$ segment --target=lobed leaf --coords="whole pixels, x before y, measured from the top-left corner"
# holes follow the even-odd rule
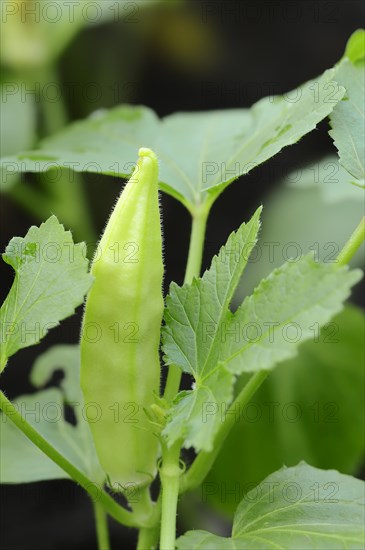
[[[346,94],[342,100],[335,107],[330,116],[331,130],[328,132],[333,139],[335,145],[338,150],[340,163],[351,176],[349,176],[350,181],[356,185],[365,187],[365,110],[364,112],[365,97],[364,60],[360,61],[354,64],[346,58],[339,66],[336,74],[336,78],[340,85],[346,88]]]
[[[232,517],[237,505],[237,493],[223,489],[239,487],[242,493],[250,488],[253,481],[259,483],[268,475],[285,464],[291,467],[303,459],[319,469],[335,468],[346,474],[356,474],[360,469],[364,454],[365,444],[363,436],[365,428],[364,408],[364,356],[365,320],[363,311],[348,304],[341,313],[335,317],[319,333],[317,325],[313,325],[313,337],[299,348],[297,356],[278,366],[258,390],[250,402],[236,412],[236,422],[206,479],[208,503]],[[247,375],[237,381],[237,392],[245,385]]]
[[[38,343],[50,329],[58,325],[61,320],[73,314],[76,307],[80,305],[92,283],[92,278],[88,272],[88,262],[85,256],[82,243],[74,244],[70,232],[65,230],[55,216],[51,217],[39,227],[32,226],[24,238],[14,237],[6,248],[3,258],[15,271],[15,278],[10,291],[0,309],[1,353],[0,372],[4,369],[7,359],[21,349]]]
[[[75,123],[57,135],[41,142],[38,149],[1,159],[5,181],[17,171],[39,172],[59,168],[68,168],[80,172],[93,172],[126,177],[133,171],[133,162],[140,147],[148,147],[156,152],[160,161],[160,181],[162,189],[180,201],[192,212],[203,203],[211,204],[224,189],[228,185],[240,176],[247,173],[279,152],[283,147],[293,144],[310,131],[331,112],[346,91],[334,81],[335,70],[327,70],[317,81],[311,81],[281,97],[264,98],[249,109],[237,109],[196,113],[177,113],[160,120],[153,111],[145,107],[120,106],[108,111],[99,111],[84,121]]]
[[[257,240],[257,236],[260,228],[260,217],[262,209],[260,206],[247,224],[243,223],[237,231],[232,233],[218,255],[213,258],[211,266],[200,279],[194,279],[192,283],[179,287],[176,283],[172,283],[166,303],[165,320],[166,326],[163,332],[163,348],[168,362],[178,365],[182,370],[191,374],[199,381],[204,379],[211,371],[211,365],[216,365],[219,355],[220,334],[219,330],[227,314],[228,307]]]
[[[235,514],[231,538],[226,538],[217,536],[205,531],[189,531],[177,540],[177,550],[192,550],[196,549],[223,550],[270,549],[334,549],[363,549],[365,544],[364,529],[364,482],[333,470],[319,470],[302,462],[295,467],[282,469],[272,474],[246,495],[239,505]]]
[[[36,387],[45,386],[56,370],[64,370],[65,376],[60,389],[56,388],[44,389],[31,395],[20,396],[14,402],[22,416],[50,443],[68,460],[94,482],[102,485],[105,477],[97,458],[89,426],[85,419],[88,413],[84,406],[79,384],[79,345],[59,345],[53,347],[38,358],[31,371],[31,379]],[[68,474],[57,465],[27,438],[4,414],[0,413],[1,428],[0,433],[0,483],[25,483],[53,479],[69,479]],[[65,420],[64,407],[66,403],[72,407],[77,422],[74,426]]]
[[[320,160],[312,163],[306,166],[302,169],[297,169],[287,175],[286,180],[287,187],[303,190],[313,188],[318,189],[325,203],[329,204],[334,203],[342,203],[348,199],[358,204],[362,192],[355,185],[348,185],[353,179],[347,171],[340,165],[338,156],[330,154],[324,157]],[[351,216],[353,222],[354,215]]]
[[[167,302],[165,318],[166,326],[163,332],[163,348],[167,364],[174,364],[195,377],[193,389],[178,396],[170,412],[169,421],[163,432],[170,444],[183,437],[186,446],[194,446],[196,450],[211,450],[220,419],[220,414],[206,414],[223,404],[228,408],[232,400],[232,388],[235,376],[245,373],[269,370],[279,363],[296,355],[298,346],[313,335],[313,324],[323,325],[342,309],[342,304],[350,294],[350,288],[362,277],[359,269],[349,272],[347,267],[340,267],[335,264],[320,264],[309,255],[296,262],[288,262],[272,272],[242,304],[233,315],[228,308],[241,273],[247,261],[241,264],[248,237],[251,251],[258,231],[257,212],[249,224],[230,236],[227,244],[213,260],[211,268],[199,279],[195,279],[192,284],[181,287],[173,284]],[[229,269],[223,262],[229,253]]]
[[[184,436],[187,444],[202,448],[211,446],[218,425],[216,418],[207,415],[207,422],[202,431],[202,408],[205,403],[215,403],[223,401],[232,401],[233,381],[232,373],[218,365],[221,327],[227,317],[229,305],[256,240],[260,225],[259,219],[261,212],[260,207],[248,224],[242,224],[238,231],[230,235],[226,244],[213,259],[211,268],[205,272],[201,279],[194,279],[191,285],[180,287],[173,283],[170,288],[165,315],[166,326],[163,331],[163,349],[167,364],[175,364],[184,371],[193,375],[195,380],[194,389],[179,395],[176,403],[171,412],[170,421],[163,432],[171,443]]]
[[[252,295],[246,298],[234,315],[229,318],[226,329],[226,334],[221,347],[220,360],[230,371],[236,374],[272,369],[276,364],[296,355],[299,344],[309,339],[313,334],[311,327],[315,322],[321,327],[343,308],[343,303],[349,296],[351,287],[361,279],[363,273],[359,270],[348,271],[347,266],[340,267],[335,264],[324,264],[316,262],[310,254],[294,262],[288,261],[280,268],[274,270],[266,279],[262,280]]]
[[[337,154],[327,156],[305,167],[300,167],[287,175],[276,189],[270,192],[264,199],[263,225],[260,234],[260,240],[254,253],[256,261],[249,262],[245,270],[244,278],[238,287],[233,306],[237,307],[247,295],[252,293],[261,280],[269,275],[274,268],[279,267],[292,256],[293,261],[313,250],[316,260],[325,263],[335,263],[337,256],[354,228],[354,220],[361,219],[364,213],[361,189],[349,184],[349,174],[340,166]],[[361,267],[363,263],[363,245],[350,261],[350,267]]]

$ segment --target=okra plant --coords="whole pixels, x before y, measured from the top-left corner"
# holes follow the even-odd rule
[[[34,345],[85,301],[79,345],[56,345],[39,356],[31,371],[31,383],[40,391],[11,401],[1,391],[1,483],[26,483],[50,479],[72,479],[90,495],[95,511],[98,548],[109,549],[107,516],[138,531],[137,549],[314,548],[364,548],[363,482],[347,474],[357,467],[364,451],[345,437],[341,444],[348,447],[349,464],[336,469],[321,469],[303,462],[282,466],[244,491],[235,511],[231,536],[225,537],[203,530],[191,530],[176,538],[176,519],[180,495],[201,488],[225,450],[235,424],[235,414],[220,414],[247,406],[275,374],[277,393],[296,377],[295,360],[302,357],[305,371],[314,360],[313,326],[326,330],[335,315],[344,331],[353,321],[353,310],[348,306],[341,312],[353,286],[361,280],[362,272],[347,266],[364,240],[364,217],[350,235],[343,235],[343,247],[333,262],[320,261],[313,252],[285,263],[259,282],[252,294],[246,296],[236,309],[231,305],[260,235],[262,205],[231,235],[202,275],[201,265],[208,215],[213,204],[228,185],[297,141],[328,116],[344,193],[348,187],[362,202],[364,183],[364,31],[356,31],[350,38],[343,57],[335,67],[283,97],[266,97],[249,109],[175,114],[160,120],[149,108],[124,105],[92,116],[41,142],[38,149],[2,159],[3,178],[15,171],[35,172],[66,169],[130,177],[110,215],[89,270],[84,243],[74,244],[71,233],[53,215],[38,227],[32,226],[24,237],[13,237],[2,257],[15,271],[15,280],[1,308],[1,373],[18,350]],[[162,235],[158,187],[182,203],[192,216],[192,230],[184,284],[172,283],[164,301]],[[283,440],[276,439],[268,456],[255,455],[244,432],[239,460],[269,461]],[[326,377],[319,363],[312,376],[319,378],[324,394],[333,384],[331,372]],[[60,365],[65,374],[60,386],[44,388]],[[338,384],[346,390],[346,353]],[[75,423],[65,420],[64,405],[74,408]],[[191,379],[189,390],[182,390],[182,374]],[[125,506],[115,499],[116,492],[125,495]],[[356,325],[361,327],[362,315],[355,313]],[[38,415],[26,415],[28,408],[40,411]],[[290,372],[280,365],[294,363]],[[131,176],[131,164],[139,156]]]

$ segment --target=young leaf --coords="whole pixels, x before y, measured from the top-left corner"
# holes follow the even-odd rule
[[[359,471],[364,456],[365,444],[363,436],[365,430],[364,415],[364,356],[365,320],[363,311],[348,304],[341,313],[335,317],[318,333],[318,327],[313,325],[313,338],[300,346],[296,357],[278,366],[258,390],[250,403],[236,411],[236,422],[206,479],[207,486],[215,490],[206,491],[207,502],[226,514],[233,515],[237,504],[235,491],[227,491],[222,499],[221,490],[223,480],[227,488],[240,487],[243,493],[253,481],[260,482],[268,475],[285,464],[291,467],[303,459],[314,466],[323,469],[335,468],[346,474],[354,474]],[[236,392],[243,386],[246,380],[238,379]]]
[[[217,411],[222,403],[230,404],[233,398],[233,392],[234,376],[226,369],[219,364],[218,368],[208,374],[199,385],[194,383],[192,390],[180,392],[175,399],[174,404],[169,413],[168,422],[162,434],[167,438],[168,445],[172,445],[176,440],[183,439],[185,448],[194,447],[198,453],[201,449],[211,451],[217,430],[219,426],[220,418]]]
[[[214,258],[210,269],[206,271],[201,279],[194,279],[191,285],[180,287],[173,283],[170,288],[165,315],[166,326],[163,331],[163,349],[167,364],[176,364],[184,371],[193,374],[196,388],[179,396],[171,415],[171,421],[164,430],[170,443],[185,435],[187,445],[198,445],[202,448],[211,446],[218,423],[211,415],[207,416],[207,422],[203,431],[201,424],[201,413],[204,403],[214,403],[232,400],[233,375],[223,368],[217,368],[219,353],[221,327],[227,316],[229,305],[256,240],[260,225],[261,208],[259,208],[248,224],[242,224],[236,233],[231,234],[226,244]]]
[[[231,538],[218,537],[205,531],[190,531],[177,540],[177,550],[205,549],[209,550],[254,549],[304,549],[332,548],[360,549],[364,548],[364,482],[333,470],[319,470],[302,462],[295,467],[282,469],[272,474],[253,490],[249,492],[239,505],[235,515]]]
[[[344,56],[350,59],[353,64],[365,57],[365,29],[357,29],[351,36],[347,43]]]
[[[167,364],[176,364],[184,371],[192,374],[199,383],[217,362],[219,357],[220,335],[221,326],[226,317],[233,295],[248,261],[251,252],[257,241],[257,237],[260,227],[260,217],[262,209],[260,206],[247,224],[243,223],[238,230],[230,235],[226,243],[220,250],[219,254],[213,258],[211,266],[200,279],[194,279],[192,284],[185,284],[182,288],[172,282],[167,300],[167,307],[165,313],[165,320],[166,326],[163,332],[163,350],[166,356]]]
[[[92,284],[92,277],[87,273],[88,262],[83,251],[83,243],[74,244],[70,232],[65,230],[53,215],[39,227],[32,226],[24,238],[14,237],[8,245],[3,256],[4,261],[13,267],[16,275],[11,289],[0,310],[1,350],[0,372],[4,369],[7,359],[21,349],[38,343],[50,329],[58,325],[61,320],[73,314],[76,307],[82,303],[84,296]]]
[[[182,287],[172,285],[165,316],[166,326],[163,336],[163,347],[167,364],[174,364],[193,375],[195,382],[193,390],[179,395],[172,409],[164,434],[170,444],[183,437],[187,446],[194,446],[196,450],[210,450],[220,421],[219,406],[223,404],[228,408],[232,399],[231,388],[233,381],[229,374],[238,375],[244,372],[253,372],[272,369],[276,364],[296,355],[298,346],[313,335],[312,326],[316,322],[320,327],[340,311],[350,289],[362,277],[359,269],[349,272],[347,267],[317,263],[308,255],[295,263],[289,262],[272,272],[244,302],[233,315],[228,308],[229,300],[224,299],[228,284],[225,278],[218,277],[228,250],[232,251],[236,242],[234,233],[202,278]],[[224,377],[227,386],[225,398],[218,402],[217,397],[223,393],[220,376]],[[231,258],[231,264],[227,273],[234,273],[235,260]]]
[[[93,172],[126,177],[132,172],[134,159],[140,147],[148,147],[155,150],[160,161],[160,181],[162,189],[180,201],[192,212],[204,202],[211,202],[233,181],[278,153],[283,147],[293,144],[310,131],[331,112],[346,91],[333,80],[335,73],[332,69],[327,71],[316,81],[311,81],[281,97],[272,96],[261,100],[249,109],[237,109],[196,113],[178,113],[159,120],[153,111],[145,107],[120,106],[109,111],[96,113],[87,120],[74,124],[59,134],[42,142],[37,150],[2,159],[5,179],[16,171],[42,171],[57,167],[69,168],[81,172]]]
[[[364,59],[354,64],[346,58],[339,66],[336,75],[336,79],[340,85],[346,88],[346,94],[341,102],[336,105],[330,116],[331,129],[329,133],[332,138],[339,153],[340,164],[352,175],[348,177],[354,184],[364,187],[365,183],[365,113],[364,109],[365,101],[364,68]]]
[[[229,317],[223,338],[220,353],[220,360],[232,373],[253,372],[271,369],[278,363],[296,355],[299,344],[310,338],[314,334],[311,328],[314,322],[321,326],[327,322],[342,309],[342,304],[349,296],[351,287],[361,279],[363,273],[359,270],[348,271],[347,266],[339,267],[335,264],[324,264],[316,262],[310,254],[295,262],[287,262],[280,268],[274,270],[267,279],[263,279],[252,295],[246,298],[234,315]]]
[[[79,384],[79,345],[57,345],[41,355],[35,362],[31,372],[31,380],[36,387],[45,386],[56,370],[63,369],[65,376],[61,384],[61,390],[54,388],[43,390],[31,395],[21,396],[14,401],[19,411],[33,427],[63,455],[94,482],[103,484],[105,477],[97,458],[89,426],[84,417],[85,414],[95,414],[95,410],[88,411],[83,402]],[[1,412],[0,449],[0,483],[25,483],[50,479],[62,479],[70,477],[26,437],[5,415]],[[74,426],[64,419],[64,407],[65,403],[72,407],[77,422]]]

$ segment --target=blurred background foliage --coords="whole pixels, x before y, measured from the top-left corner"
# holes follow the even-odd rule
[[[266,95],[283,93],[330,68],[342,55],[347,38],[364,21],[364,4],[358,0],[238,1],[230,0],[60,1],[1,1],[1,156],[33,148],[39,139],[59,131],[71,121],[86,117],[97,110],[124,103],[149,105],[162,117],[172,112],[247,107]],[[295,464],[301,457],[313,465],[361,475],[363,448],[362,387],[363,313],[353,306],[338,317],[340,340],[306,344],[297,359],[281,366],[258,393],[251,414],[260,409],[263,414],[253,422],[248,412],[239,422],[201,491],[183,497],[179,519],[181,530],[199,527],[226,534],[237,497],[283,463]],[[317,130],[232,185],[213,207],[208,228],[204,261],[205,268],[231,232],[250,216],[259,203],[264,204],[261,256],[249,264],[236,300],[244,298],[265,274],[285,261],[284,246],[294,241],[303,253],[315,248],[321,260],[342,246],[364,208],[358,196],[333,168],[337,162],[326,121]],[[51,173],[22,175],[15,181],[1,181],[2,250],[13,235],[24,235],[28,227],[55,212],[77,239],[95,243],[122,184],[119,179],[91,174],[79,175],[66,172],[55,183]],[[1,512],[1,541],[4,549],[35,548],[32,541],[37,541],[37,549],[93,548],[94,536],[88,499],[70,482],[59,481],[1,488],[8,507]],[[171,280],[182,281],[191,225],[188,214],[174,199],[164,195],[162,199],[165,237],[166,289]],[[31,391],[28,376],[32,362],[41,351],[58,342],[77,343],[80,316],[73,317],[49,334],[41,346],[20,352],[1,380],[10,397]],[[131,547],[134,534],[112,523],[112,536],[116,543]],[[294,423],[283,416],[283,408],[293,401],[300,407],[302,415]],[[12,280],[11,270],[4,267],[2,294],[4,298]],[[280,403],[273,421],[268,415],[267,403]],[[364,301],[358,288],[353,298],[359,307]],[[279,243],[272,258],[267,243]],[[326,422],[332,412],[337,422]],[[49,383],[58,384],[61,374]],[[354,259],[354,264],[361,262],[361,254]],[[327,388],[328,376],[335,382]],[[254,459],[246,452],[250,446]],[[285,414],[294,415],[293,407]]]

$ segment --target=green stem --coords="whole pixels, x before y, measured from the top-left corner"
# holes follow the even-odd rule
[[[22,182],[16,184],[8,191],[15,201],[42,221],[53,213],[57,215],[63,223],[71,227],[78,239],[93,243],[97,240],[87,203],[84,183],[80,175],[76,172],[72,172],[67,169],[58,169],[55,173],[57,177],[57,182],[45,172],[40,173],[39,178],[41,186],[39,190],[29,189],[29,184]],[[63,92],[57,71],[48,65],[37,73],[24,73],[23,77],[24,81],[31,83],[35,81],[39,83],[40,88],[41,108],[43,119],[43,135],[49,136],[58,132],[68,124],[67,110],[62,96],[56,101],[49,101],[46,91],[49,84],[54,84],[56,92],[52,89],[52,93]]]
[[[155,505],[155,515],[156,519],[155,523],[152,527],[148,528],[144,528],[140,529],[138,539],[137,550],[155,550],[157,547],[159,538],[160,530],[161,508],[162,501],[160,492],[159,497]]]
[[[73,479],[91,496],[92,500],[103,506],[106,512],[117,521],[127,526],[134,527],[144,526],[148,527],[155,523],[151,520],[144,522],[140,522],[138,518],[132,513],[119,506],[102,488],[102,483],[97,483],[92,481],[62,455],[27,422],[18,411],[16,407],[7,399],[3,392],[0,392],[0,408],[3,412],[26,436],[34,444]]]
[[[339,265],[347,265],[363,242],[365,238],[365,218],[364,216],[338,255],[337,260]]]
[[[13,201],[37,218],[42,221],[46,219],[52,214],[56,214],[60,221],[73,230],[76,239],[96,244],[97,240],[85,203],[85,199],[81,181],[77,173],[62,171],[60,178],[53,186],[47,178],[47,174],[40,174],[41,181],[47,182],[48,190],[44,191],[40,189],[31,187],[28,183],[20,181],[10,188],[8,192]],[[57,194],[57,189],[62,192]]]
[[[169,402],[171,402],[179,391],[182,373],[181,369],[175,365],[171,364],[169,367],[167,379],[164,394],[164,398]]]
[[[161,527],[160,550],[169,550],[175,548],[176,530],[176,520],[177,506],[181,473],[179,464],[180,450],[180,441],[170,449],[164,448],[162,467],[160,473],[162,489],[156,506],[159,514],[161,510]],[[210,209],[210,205],[205,205],[205,207],[197,210],[193,216],[187,265],[185,274],[184,283],[190,283],[194,277],[198,277],[200,274],[206,228],[207,221]],[[178,392],[180,386],[182,373],[181,369],[174,365],[170,364],[164,394],[164,398],[168,401],[172,401]],[[148,538],[147,542],[152,548],[155,546],[158,534],[158,529],[139,535]],[[145,538],[141,541],[145,544]],[[141,545],[141,550],[145,549]]]
[[[192,490],[201,485],[210,470],[220,451],[224,442],[234,425],[236,421],[235,415],[230,414],[225,416],[224,421],[219,430],[215,438],[213,451],[207,452],[201,452],[196,458],[187,473],[182,477],[180,485],[180,493]],[[266,378],[269,371],[259,371],[252,376],[236,398],[232,405],[232,409],[238,408],[239,410],[246,405]]]
[[[179,441],[170,448],[164,446],[162,466],[160,470],[160,475],[162,487],[161,512],[161,523],[160,550],[175,550],[177,505],[179,492],[180,477],[182,472],[179,465],[180,448],[181,442]]]
[[[158,521],[161,515],[162,508],[164,505],[164,519],[162,520],[164,525],[164,545],[166,536],[172,536],[172,531],[175,541],[176,519],[176,514],[178,494],[178,481],[174,480],[170,485],[165,476],[165,492],[161,491],[156,504],[156,512],[158,519],[155,526],[149,529],[140,529],[137,550],[149,550],[156,547],[160,529]],[[203,210],[199,210],[193,215],[188,258],[184,282],[190,282],[194,276],[198,277],[200,273],[204,242],[207,221],[209,213],[210,207],[206,206]],[[170,365],[163,397],[169,402],[173,400],[179,390],[182,374],[181,369],[174,365]],[[175,503],[172,507],[175,511],[175,517],[168,516],[169,510],[166,502]],[[176,450],[175,467],[179,468],[180,447]],[[171,533],[166,533],[167,529],[171,529]]]
[[[46,173],[40,175],[41,182],[49,194],[50,208],[56,215],[73,229],[77,237],[88,242],[96,242],[96,237],[88,208],[85,194],[84,183],[79,173],[66,170],[56,172],[60,177],[56,181],[52,181]],[[63,99],[62,90],[62,85],[57,72],[53,67],[46,67],[42,72],[40,76],[40,81],[42,86],[46,86],[53,83],[58,91],[62,94],[57,102],[50,102],[44,93],[41,94],[42,101],[41,104],[44,121],[44,128],[46,136],[52,136],[61,130],[68,124],[69,120],[65,103]]]
[[[47,137],[57,133],[67,125],[68,121],[68,115],[65,103],[63,97],[62,85],[57,71],[55,67],[51,65],[47,65],[40,70],[37,75],[29,75],[30,78],[37,77],[40,87],[40,95],[42,108],[43,124],[43,135]],[[49,95],[54,94],[54,99],[57,99],[57,101],[47,97],[47,91],[49,90]]]
[[[209,209],[205,207],[199,210],[193,215],[190,241],[187,265],[185,274],[184,283],[190,283],[194,277],[199,277],[201,268],[207,220],[209,213]]]
[[[206,206],[198,211],[193,215],[189,249],[187,265],[185,274],[184,283],[190,283],[194,277],[199,277],[200,273],[203,251],[206,228],[207,221],[209,213],[209,208]],[[182,372],[180,368],[170,364],[164,393],[164,397],[167,401],[171,401],[176,395],[179,389],[181,380]]]
[[[161,500],[160,498],[155,506],[159,505],[158,519],[156,523],[153,527],[149,528],[142,528],[139,532],[137,546],[137,550],[156,550],[157,546],[159,535],[160,528],[159,523],[161,511]]]
[[[96,530],[98,545],[98,550],[110,550],[110,546],[109,535],[108,529],[107,516],[104,510],[103,506],[96,502],[94,505],[94,510]]]
[[[51,211],[50,202],[48,198],[45,194],[23,182],[22,180],[10,188],[8,192],[10,196],[16,203],[36,217],[37,219],[42,220],[47,219],[50,215]]]
[[[156,505],[151,498],[149,486],[144,487],[140,487],[134,496],[135,501],[129,503],[135,515],[141,523],[145,523],[149,528],[154,527],[155,521],[159,519],[156,509]]]

